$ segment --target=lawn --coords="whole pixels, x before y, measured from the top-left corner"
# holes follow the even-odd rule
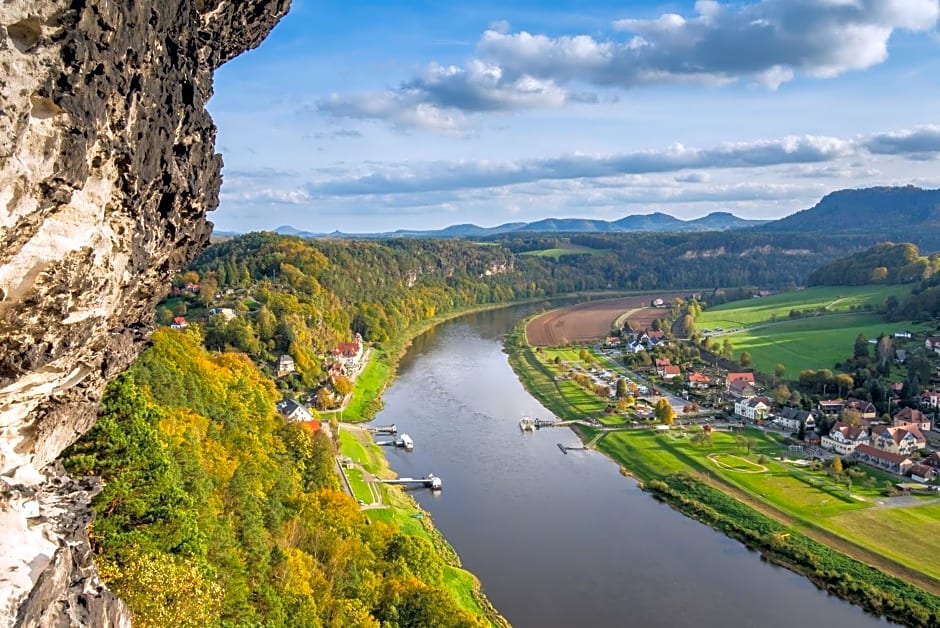
[[[373,349],[367,363],[362,372],[355,381],[352,398],[343,413],[345,419],[351,421],[363,420],[365,406],[379,399],[390,377],[391,371],[391,366],[385,355],[381,351]]]
[[[801,369],[833,368],[834,363],[851,357],[856,337],[860,332],[868,338],[877,338],[879,334],[893,335],[894,331],[907,330],[916,332],[923,327],[906,323],[887,323],[879,316],[868,312],[842,315],[825,316],[781,322],[724,336],[732,343],[734,357],[745,351],[751,354],[752,364],[756,369],[765,373],[772,373],[777,363],[785,364],[788,378],[795,379]]]
[[[940,504],[934,501],[928,505],[899,508],[874,508],[842,514],[829,520],[828,524],[834,530],[858,543],[867,545],[881,553],[900,562],[908,564],[918,570],[940,579],[940,563],[936,559],[940,554]]]
[[[828,312],[847,312],[870,305],[877,310],[888,296],[895,295],[900,299],[910,293],[913,284],[884,286],[834,286],[816,287],[782,293],[762,298],[731,302],[707,309],[696,319],[696,325],[699,330],[720,328],[729,329],[780,320],[788,319],[791,310],[817,311],[823,308]]]
[[[728,434],[716,432],[711,446],[700,446],[672,432],[664,434],[646,430],[611,432],[598,442],[598,448],[620,462],[641,479],[661,479],[678,472],[688,472],[720,479],[801,522],[800,527],[811,526],[830,531],[884,555],[891,559],[934,577],[940,576],[940,566],[931,558],[940,555],[940,504],[935,497],[925,506],[886,508],[879,505],[884,499],[879,491],[885,480],[885,475],[860,466],[872,480],[858,478],[851,489],[835,482],[823,470],[813,471],[776,460],[783,447],[761,430],[747,430],[746,435],[754,440],[750,456]],[[767,472],[753,473],[757,464],[767,466]],[[727,466],[721,467],[708,459],[718,457]],[[760,453],[765,455],[764,461],[757,460]]]
[[[345,474],[348,479],[355,498],[364,502],[369,503],[373,502],[372,494],[363,478],[362,473],[358,468],[345,469]]]
[[[562,247],[523,252],[521,255],[527,255],[539,257],[546,257],[551,258],[557,261],[561,257],[569,255],[582,255],[587,254],[596,255],[608,252],[608,249],[597,249],[574,244],[567,244]]]

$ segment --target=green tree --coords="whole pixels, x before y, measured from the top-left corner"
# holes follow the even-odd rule
[[[744,351],[740,353],[739,362],[742,367],[746,367],[750,366],[751,362],[751,355],[748,351]]]
[[[626,379],[622,378],[619,378],[616,385],[616,395],[618,399],[624,399],[630,395],[627,384]]]
[[[783,378],[786,372],[786,366],[782,363],[777,363],[774,368],[774,374],[776,378]]]
[[[863,333],[859,333],[855,339],[854,346],[853,357],[857,360],[869,360],[869,345],[868,340]]]
[[[173,314],[171,310],[165,306],[157,307],[156,316],[156,320],[158,324],[163,325],[168,325],[172,322],[173,318]]]

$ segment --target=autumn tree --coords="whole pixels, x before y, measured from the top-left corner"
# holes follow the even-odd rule
[[[667,399],[663,398],[657,402],[654,411],[654,415],[657,421],[666,425],[672,425],[676,416],[675,411]]]
[[[739,362],[742,367],[746,367],[750,366],[751,362],[751,353],[744,351],[740,353]]]

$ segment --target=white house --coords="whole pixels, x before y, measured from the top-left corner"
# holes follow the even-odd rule
[[[766,397],[751,397],[753,398],[740,399],[735,402],[734,407],[735,414],[753,421],[762,420],[768,416],[772,403],[770,399]]]
[[[277,376],[280,377],[295,372],[295,363],[292,357],[289,355],[284,354],[279,357],[277,367]]]
[[[209,310],[209,315],[214,316],[221,316],[225,321],[229,321],[235,318],[236,314],[232,308],[218,307]]]
[[[313,420],[313,416],[307,408],[292,399],[284,399],[276,404],[276,409],[285,419],[289,421],[308,422]]]
[[[772,421],[781,427],[793,431],[797,431],[801,424],[806,424],[812,417],[810,412],[798,408],[788,407],[783,407],[776,411],[773,415]],[[816,426],[814,420],[812,427]]]
[[[870,445],[871,440],[868,432],[865,428],[858,426],[839,422],[834,425],[829,434],[821,436],[821,444],[823,448],[832,450],[842,455],[848,455],[853,453],[860,444]]]

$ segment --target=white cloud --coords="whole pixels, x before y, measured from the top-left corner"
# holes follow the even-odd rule
[[[866,69],[886,61],[890,37],[898,30],[933,31],[940,15],[939,0],[763,0],[744,4],[720,3],[714,0],[698,0],[690,17],[668,12],[653,19],[618,19],[611,24],[616,32],[613,36],[565,35],[554,37],[522,31],[511,33],[507,22],[494,22],[477,43],[478,56],[462,66],[430,64],[418,76],[386,92],[353,96],[331,96],[319,102],[319,111],[336,116],[384,119],[398,125],[453,132],[466,121],[460,114],[558,107],[568,102],[599,102],[598,95],[583,91],[583,87],[628,89],[655,84],[692,84],[718,87],[744,80],[775,89],[802,74],[827,79],[850,71]],[[583,86],[574,98],[567,90],[574,83]]]
[[[502,162],[482,161],[448,161],[400,164],[375,164],[367,170],[311,182],[306,189],[311,196],[393,195],[455,190],[487,189],[531,183],[584,179],[594,179],[662,173],[678,173],[673,179],[684,183],[707,182],[709,175],[704,170],[750,169],[757,171],[775,166],[796,165],[808,166],[819,165],[816,169],[804,168],[802,177],[838,176],[844,169],[820,170],[822,166],[839,160],[883,154],[925,159],[940,155],[940,127],[929,126],[916,129],[881,133],[860,138],[843,138],[807,135],[727,144],[699,149],[676,144],[666,149],[610,154],[591,154],[577,153],[546,158]],[[871,166],[851,166],[863,174]]]

